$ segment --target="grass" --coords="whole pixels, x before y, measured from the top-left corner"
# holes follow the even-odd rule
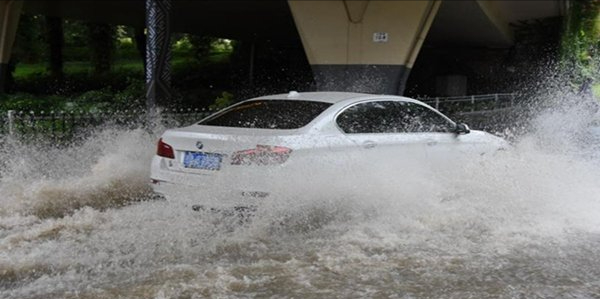
[[[48,70],[46,65],[42,63],[28,64],[18,63],[13,74],[15,79],[22,79],[37,74],[47,74]],[[93,71],[92,66],[89,62],[83,61],[69,61],[64,63],[64,67],[63,69],[65,73],[88,73]],[[114,62],[113,69],[122,69],[143,72],[143,65],[141,61],[123,60]]]
[[[18,63],[14,72],[13,75],[15,79],[22,79],[37,74],[48,74],[47,65],[44,63]],[[144,69],[142,61],[138,59],[119,59],[114,62],[112,68],[117,71],[120,70],[143,73]],[[89,61],[66,61],[63,69],[65,73],[90,73],[93,71],[92,66]],[[175,54],[171,62],[173,67],[189,66],[191,64],[198,64],[198,61],[191,61],[194,59]],[[207,60],[208,63],[222,63],[228,61],[230,53],[224,52],[217,52],[210,55]]]

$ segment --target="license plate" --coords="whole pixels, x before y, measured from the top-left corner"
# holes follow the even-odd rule
[[[222,160],[222,154],[199,152],[185,152],[184,157],[183,163],[184,167],[189,168],[199,169],[214,170],[219,170]]]

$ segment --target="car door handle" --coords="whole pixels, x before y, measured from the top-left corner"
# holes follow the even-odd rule
[[[368,140],[368,141],[363,142],[362,146],[366,149],[371,149],[375,147],[376,147],[377,144],[373,141]]]
[[[438,142],[434,140],[427,140],[426,144],[428,145],[426,146],[433,146],[437,144]]]

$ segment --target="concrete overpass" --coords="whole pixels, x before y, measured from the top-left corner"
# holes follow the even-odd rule
[[[424,44],[433,46],[458,45],[495,48],[510,47],[514,40],[510,24],[515,22],[564,15],[568,3],[563,0],[531,1],[433,0],[418,0],[408,1],[340,0],[322,1],[289,0],[267,1],[245,0],[196,1],[192,0],[167,0],[172,4],[170,24],[171,31],[194,33],[241,40],[266,39],[287,42],[301,41],[319,90],[342,90],[379,93],[402,94],[410,72]],[[9,60],[19,17],[22,12],[134,26],[144,28],[147,13],[144,0],[0,0],[0,79],[5,77],[6,65]],[[166,0],[146,0],[152,2],[161,2]]]

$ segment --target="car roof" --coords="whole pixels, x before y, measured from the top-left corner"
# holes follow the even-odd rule
[[[284,94],[278,94],[258,97],[254,99],[284,100],[297,100],[318,101],[322,102],[333,103],[332,104],[352,99],[357,100],[367,100],[373,98],[381,98],[383,97],[388,98],[401,99],[405,100],[414,101],[415,100],[399,96],[389,95],[380,95],[360,93],[348,92],[333,92],[329,91],[325,92],[301,92],[291,91],[290,93]]]

